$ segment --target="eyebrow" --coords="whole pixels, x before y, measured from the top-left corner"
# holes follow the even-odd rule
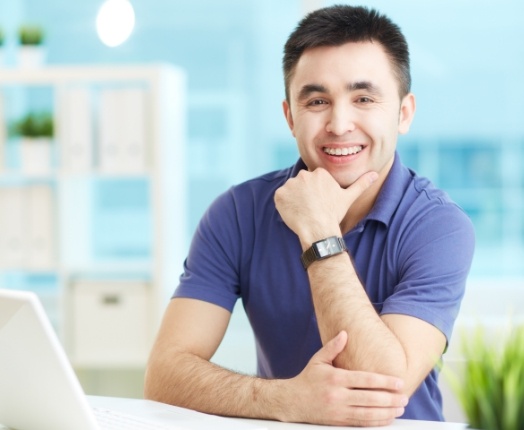
[[[358,82],[351,83],[346,86],[346,89],[350,92],[358,90],[365,90],[373,94],[381,94],[381,92],[379,88],[371,82],[369,81],[356,81]]]
[[[381,94],[380,89],[370,81],[357,81],[346,84],[346,90],[349,92],[360,90],[365,90],[372,94],[376,94],[377,95]],[[306,99],[308,97],[313,93],[329,93],[328,89],[324,85],[318,84],[307,84],[302,87],[299,93],[298,98],[300,100]]]
[[[305,99],[310,95],[313,93],[327,93],[329,92],[325,86],[318,84],[307,84],[302,87],[298,95],[298,99],[301,100]]]

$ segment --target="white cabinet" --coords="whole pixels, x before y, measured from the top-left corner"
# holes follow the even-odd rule
[[[186,85],[184,71],[168,65],[139,65],[133,66],[55,66],[28,70],[0,68],[0,287],[23,288],[9,283],[16,276],[55,278],[54,301],[50,300],[47,291],[45,304],[74,365],[81,368],[143,367],[169,297],[176,285],[187,249],[186,214],[185,127]],[[31,108],[33,92],[44,88],[50,95],[50,108],[54,116],[55,134],[51,145],[52,159],[49,172],[28,172],[23,169],[19,140],[8,135],[9,123]]]
[[[84,280],[72,284],[68,320],[70,325],[68,329],[71,359],[80,367],[86,368],[101,367],[130,367],[141,366],[147,358],[150,347],[151,317],[151,286],[146,282],[121,280],[105,281]]]

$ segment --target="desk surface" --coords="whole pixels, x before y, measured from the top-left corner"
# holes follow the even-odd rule
[[[154,414],[151,408],[151,416],[148,416],[149,409],[144,405],[150,405],[151,402],[139,399],[128,399],[112,397],[88,396],[89,403],[93,406],[116,410],[126,413],[135,414],[139,413],[140,416],[147,419],[155,419]],[[467,425],[462,423],[449,423],[426,421],[418,421],[397,419],[390,427],[368,427],[367,430],[377,429],[416,430],[463,430],[467,428]],[[258,420],[235,418],[235,421],[248,423],[253,425],[258,428],[265,428],[268,430],[307,430],[346,429],[354,427],[332,427],[304,424],[285,423],[274,421]],[[168,406],[163,404],[163,419],[168,417],[166,413]]]

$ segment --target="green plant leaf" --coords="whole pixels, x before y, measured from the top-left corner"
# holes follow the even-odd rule
[[[29,113],[10,127],[10,134],[15,136],[32,137],[53,137],[54,133],[54,125],[52,116],[50,113],[42,112],[40,113]]]
[[[41,26],[35,25],[31,25],[27,24],[19,27],[18,33],[19,43],[22,45],[39,45],[43,43],[44,36],[44,32]]]
[[[467,338],[462,336],[463,354],[465,361],[463,370],[459,375],[448,370],[443,372],[452,390],[458,398],[471,427],[483,430],[524,430],[524,325],[510,329],[509,334],[489,337],[484,329],[480,327]]]

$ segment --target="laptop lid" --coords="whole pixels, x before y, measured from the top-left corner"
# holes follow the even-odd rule
[[[137,418],[153,423],[175,429],[210,430],[264,430],[265,426],[222,417],[204,414],[194,411],[147,400],[135,399],[100,398],[92,397],[90,402],[84,393],[74,371],[36,294],[31,292],[0,289],[0,425],[21,430],[100,430],[90,403],[102,402],[102,406],[126,404]]]
[[[40,302],[34,293],[0,289],[0,423],[10,427],[28,430],[71,430],[94,430],[98,428],[90,407],[76,376],[46,315]]]

